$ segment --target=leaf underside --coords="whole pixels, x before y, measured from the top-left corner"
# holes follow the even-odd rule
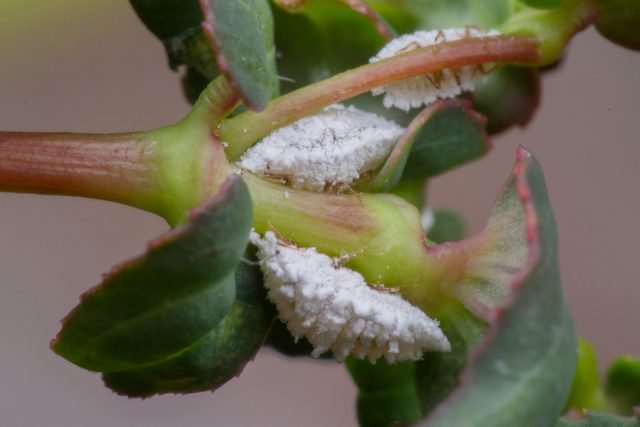
[[[147,397],[155,394],[170,393],[191,393],[216,389],[235,376],[239,375],[246,363],[253,358],[263,343],[275,316],[275,311],[266,298],[266,293],[262,281],[262,274],[257,264],[252,264],[255,260],[254,254],[247,254],[248,261],[242,261],[235,272],[236,300],[221,321],[200,339],[177,354],[161,362],[141,369],[108,373],[102,375],[106,385],[118,393],[133,397]]]
[[[270,98],[278,92],[273,29],[273,23],[268,0],[130,0],[135,11],[150,31],[163,42],[172,70],[177,70],[182,64],[187,67],[183,84],[188,99],[194,101],[209,81],[222,72],[232,84],[248,107],[257,110],[262,110]],[[243,36],[237,36],[240,28]]]
[[[577,342],[571,318],[564,302],[558,274],[555,226],[541,170],[535,159],[523,149],[519,149],[514,172],[499,197],[485,232],[466,240],[434,246],[430,249],[464,270],[463,277],[449,289],[451,298],[465,304],[455,303],[440,315],[442,326],[452,345],[451,353],[427,353],[422,360],[412,364],[412,375],[403,374],[404,381],[389,391],[389,412],[384,412],[385,385],[394,371],[383,366],[358,367],[358,372],[368,372],[368,389],[360,388],[358,404],[362,425],[390,425],[395,421],[415,421],[427,414],[421,425],[454,427],[481,426],[503,427],[537,425],[553,425],[563,409],[575,370]],[[419,405],[398,406],[396,398],[413,389]],[[368,410],[375,410],[381,423],[368,416]],[[363,378],[356,377],[356,383],[360,385]]]
[[[630,418],[622,417],[611,414],[595,411],[589,411],[584,419],[575,420],[571,420],[567,418],[563,418],[559,420],[555,427],[640,427],[640,420],[637,418]]]
[[[146,254],[118,266],[104,279],[103,283],[84,294],[80,303],[65,319],[62,329],[52,344],[53,350],[63,357],[84,368],[105,373],[144,368],[171,358],[204,337],[223,320],[237,298],[235,272],[246,247],[252,219],[251,202],[247,187],[237,175],[228,179],[217,196],[193,210],[189,222],[169,232],[150,244]]]
[[[558,269],[556,228],[540,166],[528,152],[520,148],[513,174],[494,209],[488,229],[489,233],[504,233],[514,219],[522,226],[520,233],[524,235],[528,249],[524,265],[513,274],[509,285],[510,293],[496,307],[496,319],[483,340],[470,359],[461,377],[460,383],[447,399],[443,401],[423,424],[430,427],[445,426],[541,426],[552,425],[561,412],[569,392],[576,364],[577,341],[572,320],[563,298]],[[514,209],[516,200],[522,213],[515,215],[507,211]],[[496,217],[503,217],[505,221],[497,220]]]

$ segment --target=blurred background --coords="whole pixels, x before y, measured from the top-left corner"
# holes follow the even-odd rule
[[[79,294],[97,283],[110,266],[141,252],[147,241],[168,229],[162,220],[147,213],[111,203],[74,198],[0,193],[0,426],[24,426],[157,426],[355,426],[354,389],[342,365],[332,362],[286,359],[264,349],[239,377],[212,394],[155,397],[144,401],[121,398],[102,386],[99,376],[79,369],[53,354],[47,346],[59,328],[59,320],[77,303]],[[618,353],[640,355],[640,289],[638,285],[640,201],[637,183],[640,178],[640,56],[609,43],[591,30],[574,40],[562,68],[546,76],[543,85],[542,106],[525,132],[516,129],[495,139],[495,147],[486,158],[434,180],[429,190],[433,205],[460,209],[474,232],[480,230],[504,180],[509,176],[517,144],[524,144],[538,157],[544,168],[559,228],[561,268],[565,290],[580,333],[596,345],[602,368]],[[106,132],[148,129],[176,121],[189,110],[180,90],[179,77],[168,69],[162,47],[138,21],[126,0],[0,0],[0,130]]]

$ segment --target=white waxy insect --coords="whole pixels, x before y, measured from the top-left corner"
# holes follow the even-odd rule
[[[376,88],[372,90],[373,95],[384,95],[383,103],[387,108],[394,107],[405,111],[425,105],[429,105],[438,99],[456,97],[463,91],[473,91],[473,78],[480,72],[485,72],[484,65],[468,66],[455,69],[449,69],[434,73],[417,76]],[[451,29],[427,31],[418,31],[414,33],[401,36],[393,40],[380,50],[377,55],[370,59],[371,64],[416,48],[425,47],[448,41],[453,41],[468,38],[479,38],[499,35],[499,31],[491,30],[487,32],[471,27],[460,29]]]
[[[250,239],[258,248],[258,254],[270,300],[276,305],[280,317],[295,338],[305,337],[314,347],[312,355],[316,357],[331,349],[336,359],[343,360],[348,354],[360,358],[366,357],[373,362],[381,356],[391,363],[400,361],[420,359],[425,351],[450,351],[450,345],[437,322],[396,294],[380,292],[368,286],[363,277],[357,272],[340,266],[340,260],[317,252],[314,248],[300,248],[280,243],[272,232],[267,232],[263,237],[252,231]]]
[[[328,107],[316,115],[303,118],[270,134],[245,153],[238,161],[239,166],[254,173],[286,181],[293,187],[316,191],[321,191],[339,188],[344,185],[350,185],[367,173],[374,170],[384,162],[404,129],[393,122],[373,114],[359,110],[354,107],[337,104]]]

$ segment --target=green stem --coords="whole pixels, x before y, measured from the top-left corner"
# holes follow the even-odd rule
[[[560,59],[567,44],[576,33],[588,27],[597,19],[598,11],[592,0],[565,0],[561,6],[550,9],[544,9],[524,8],[510,17],[500,30],[504,33],[535,36],[540,42],[540,49],[541,55],[538,66],[548,65]]]
[[[347,265],[361,273],[369,283],[376,283],[404,289],[420,289],[419,295],[434,295],[434,289],[428,289],[440,282],[436,279],[442,274],[428,253],[417,209],[397,196],[386,194],[341,194],[317,193],[294,189],[264,180],[245,172],[244,178],[250,189],[254,208],[254,226],[258,232],[274,231],[279,237],[303,247],[315,247],[320,252],[336,257],[350,257]]]
[[[222,146],[214,142],[207,129],[191,126],[187,123],[180,123],[176,125],[148,132],[113,134],[40,133],[0,132],[0,191],[66,195],[86,197],[113,201],[153,212],[163,217],[171,224],[180,223],[188,210],[217,189],[228,173]]]
[[[217,133],[221,140],[230,143],[227,152],[231,159],[237,158],[248,148],[260,139],[276,129],[308,115],[312,114],[329,105],[358,95],[380,86],[421,74],[485,63],[510,63],[535,64],[539,57],[538,43],[535,38],[524,36],[498,36],[494,37],[464,39],[413,50],[386,60],[356,68],[290,93],[270,102],[266,109],[259,113],[248,111],[223,121]]]

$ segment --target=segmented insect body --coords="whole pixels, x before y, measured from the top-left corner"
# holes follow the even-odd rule
[[[432,103],[438,99],[456,97],[464,91],[473,91],[473,78],[479,73],[485,73],[491,64],[482,64],[482,65],[443,70],[438,72],[414,77],[377,88],[371,91],[375,95],[384,95],[383,103],[387,108],[395,107],[405,111]],[[416,48],[429,46],[448,41],[453,41],[466,38],[495,36],[501,34],[494,30],[486,32],[474,27],[469,27],[461,29],[453,29],[426,31],[418,31],[414,33],[401,36],[393,40],[380,50],[377,55],[369,60],[373,63],[403,53]]]
[[[305,336],[314,348],[312,355],[316,357],[331,349],[336,359],[341,360],[349,355],[361,358],[367,357],[372,362],[382,356],[390,363],[406,360],[418,360],[426,350],[439,351],[450,351],[450,344],[436,322],[396,294],[380,292],[368,286],[363,277],[355,271],[340,266],[340,260],[319,253],[313,248],[300,248],[280,243],[272,232],[267,232],[263,237],[252,231],[251,242],[259,248],[258,254],[270,300],[276,305],[280,317],[295,338]]]
[[[326,108],[318,114],[301,119],[291,125],[278,129],[251,148],[239,159],[238,164],[243,168],[271,179],[276,179],[293,187],[316,191],[345,188],[383,163],[404,129],[393,122],[374,114],[337,104]]]

